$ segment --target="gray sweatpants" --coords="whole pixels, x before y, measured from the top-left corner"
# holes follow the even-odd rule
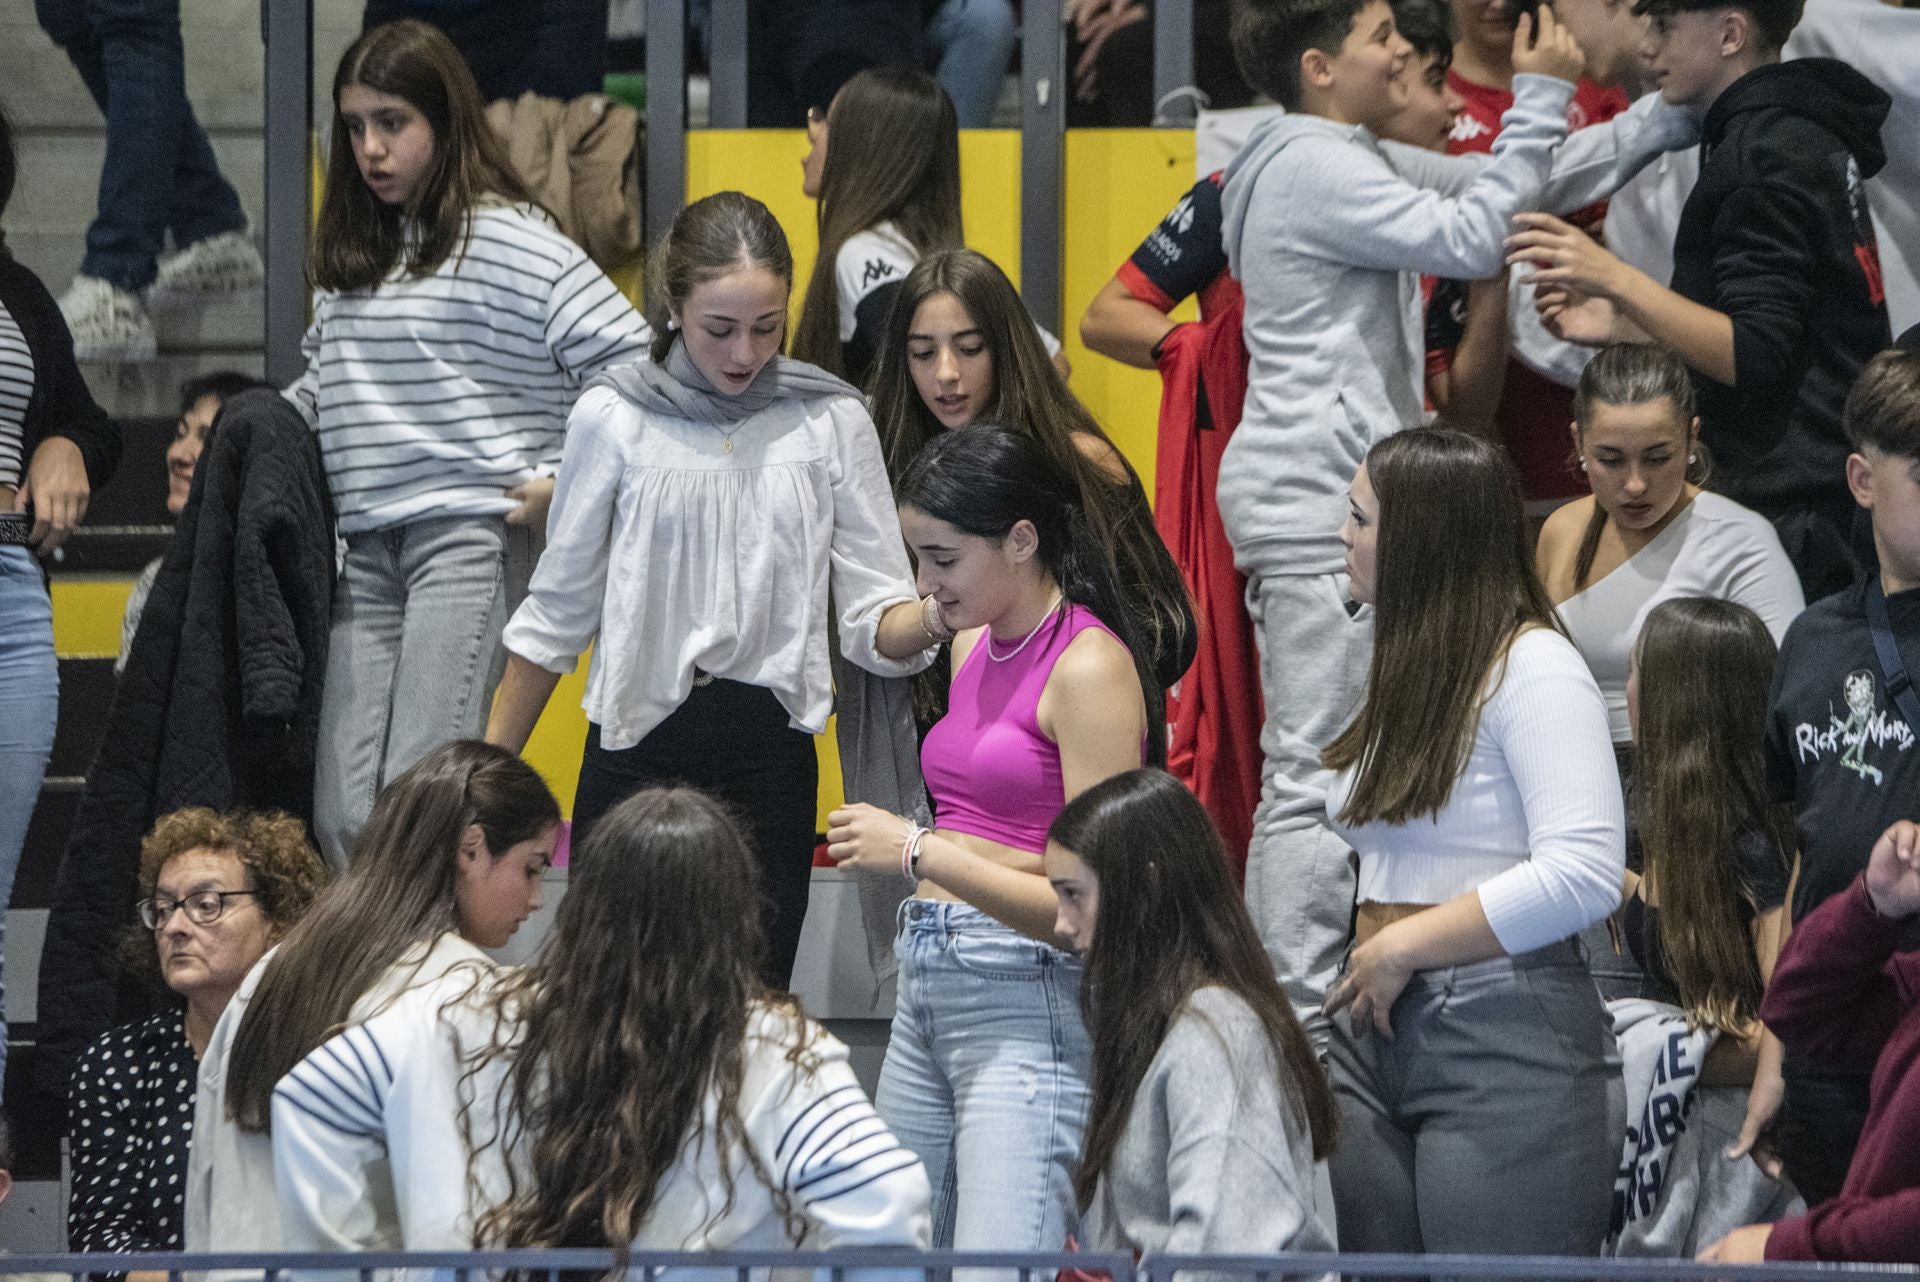
[[[1372,610],[1349,617],[1346,575],[1268,575],[1255,572],[1248,577],[1247,602],[1257,640],[1265,705],[1261,741],[1264,758],[1261,800],[1256,808],[1245,882],[1247,904],[1280,982],[1319,1052],[1325,1050],[1329,1025],[1319,1010],[1349,942],[1356,881],[1351,851],[1327,824],[1326,793],[1333,774],[1320,765],[1321,752],[1352,720],[1364,695],[1373,641]]]
[[[1392,1038],[1352,1029],[1346,1012],[1335,1018],[1328,1071],[1340,1110],[1340,1136],[1330,1166],[1342,1250],[1358,1252],[1597,1255],[1608,1232],[1613,1184],[1624,1138],[1625,1106],[1619,1058],[1608,1017],[1577,946],[1570,940],[1525,954],[1416,974],[1391,1010]]]

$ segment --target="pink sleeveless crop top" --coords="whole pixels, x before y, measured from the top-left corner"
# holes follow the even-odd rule
[[[922,769],[939,828],[982,837],[1023,851],[1042,852],[1049,826],[1065,804],[1059,749],[1037,725],[1037,704],[1056,661],[1075,637],[1090,627],[1114,634],[1085,606],[1071,604],[1048,619],[1020,652],[1001,661],[992,657],[1013,647],[984,636],[976,643],[950,685],[948,713],[928,732],[922,747]]]

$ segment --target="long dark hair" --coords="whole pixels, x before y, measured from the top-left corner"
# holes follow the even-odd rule
[[[1189,667],[1198,639],[1188,586],[1158,533],[1142,482],[1097,421],[1061,379],[1011,281],[996,263],[973,250],[955,249],[924,257],[909,273],[892,306],[876,360],[870,403],[890,473],[897,481],[927,445],[948,432],[921,399],[908,368],[908,335],[920,304],[942,293],[955,296],[980,329],[992,363],[994,389],[980,421],[1001,424],[1031,436],[1078,488],[1087,516],[1112,556],[1158,684],[1168,685]]]
[[[1101,540],[1081,502],[1080,488],[1030,435],[999,424],[977,424],[964,431],[948,432],[928,446],[907,470],[896,489],[898,505],[916,509],[967,534],[995,540],[1005,539],[1020,520],[1031,521],[1038,533],[1039,557],[1067,600],[1087,607],[1129,650],[1146,705],[1148,763],[1162,765],[1166,762],[1165,695],[1154,675],[1107,544]]]
[[[1766,787],[1763,742],[1777,651],[1769,631],[1753,611],[1729,600],[1677,597],[1651,610],[1637,639],[1638,677],[1637,751],[1634,790],[1650,898],[1657,899],[1659,946],[1691,1021],[1741,1035],[1756,1021],[1763,989],[1751,927],[1758,908],[1734,858],[1737,844],[1760,842],[1783,877],[1793,838],[1791,820]]]
[[[463,740],[443,744],[396,778],[380,793],[345,875],[327,889],[274,953],[236,1031],[227,1069],[227,1113],[244,1131],[267,1131],[273,1086],[308,1053],[347,1023],[354,1006],[412,946],[427,944],[456,925],[456,858],[464,830],[477,823],[494,858],[550,829],[561,820],[558,804],[540,776],[517,756],[490,744]]]
[[[679,212],[651,256],[647,273],[647,317],[653,332],[651,355],[656,363],[665,363],[676,336],[670,313],[683,308],[695,288],[748,264],[766,268],[786,283],[790,292],[793,275],[793,262],[789,243],[778,221],[761,201],[737,191],[722,191],[693,202]]]
[[[889,220],[920,256],[963,244],[957,115],[951,99],[931,75],[917,69],[894,67],[864,70],[847,81],[834,98],[827,117],[827,150],[817,208],[818,252],[794,336],[793,354],[833,373],[843,374],[836,267],[840,249],[851,237]]]
[[[382,24],[363,33],[342,56],[333,82],[333,116],[326,182],[308,268],[317,288],[340,291],[375,289],[397,266],[410,278],[430,275],[450,256],[464,251],[474,208],[490,197],[513,203],[535,204],[534,197],[511,164],[504,145],[486,119],[480,93],[465,59],[439,28],[411,19]],[[360,176],[340,104],[341,92],[354,85],[401,98],[422,114],[433,129],[435,155],[405,209],[379,201]]]
[[[1617,343],[1603,348],[1585,365],[1576,388],[1574,400],[1575,425],[1584,455],[1586,434],[1597,405],[1630,406],[1668,400],[1680,429],[1680,449],[1692,448],[1685,479],[1696,486],[1704,483],[1710,470],[1705,446],[1689,439],[1695,414],[1695,391],[1691,373],[1678,356],[1666,348],[1647,344]],[[1609,518],[1606,509],[1596,500],[1575,556],[1574,589],[1585,588],[1597,553],[1599,540]]]
[[[1286,1095],[1310,1133],[1316,1160],[1333,1150],[1337,1115],[1332,1095],[1309,1041],[1279,984],[1233,878],[1218,831],[1193,794],[1165,771],[1142,768],[1110,777],[1079,794],[1054,819],[1047,839],[1081,859],[1099,880],[1099,913],[1079,997],[1092,1040],[1094,1077],[1088,1128],[1074,1185],[1081,1210],[1087,1209],[1127,1125],[1137,1091],[1171,1026],[1196,990],[1216,984],[1242,998],[1263,1024]]]
[[[1446,804],[1469,757],[1489,679],[1519,632],[1533,625],[1563,631],[1535,569],[1531,535],[1510,469],[1497,447],[1453,429],[1419,428],[1400,432],[1373,446],[1364,463],[1379,504],[1375,606],[1376,631],[1365,702],[1358,716],[1324,752],[1323,763],[1332,770],[1354,769],[1353,788],[1339,819],[1345,824],[1404,823],[1436,813]]]
[[[739,1103],[750,1020],[756,1008],[775,1008],[792,1024],[788,1059],[807,1067],[814,1038],[795,998],[770,991],[760,977],[765,947],[757,867],[740,826],[721,804],[692,788],[644,790],[618,804],[595,826],[574,866],[577,876],[536,959],[493,991],[496,1037],[468,1068],[467,1083],[491,1060],[510,1058],[497,1135],[469,1139],[475,1153],[492,1143],[528,1155],[523,1178],[510,1160],[507,1196],[477,1218],[476,1243],[504,1247],[607,1247],[625,1253],[654,1206],[661,1182],[687,1145],[715,1144],[723,1173],[735,1148],[770,1192],[796,1241],[805,1223],[748,1141]],[[709,1135],[701,1119],[709,1091],[718,1093],[717,1126]],[[731,1175],[717,1219],[734,1204]]]

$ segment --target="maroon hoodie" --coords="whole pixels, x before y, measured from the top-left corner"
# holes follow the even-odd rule
[[[1903,924],[1879,917],[1870,904],[1861,878],[1796,923],[1762,1003],[1762,1020],[1802,1062],[1819,1062],[1844,1071],[1872,1071],[1870,1109],[1841,1193],[1806,1213],[1776,1223],[1764,1253],[1768,1259],[1920,1264],[1920,1102],[1920,952],[1895,953]]]

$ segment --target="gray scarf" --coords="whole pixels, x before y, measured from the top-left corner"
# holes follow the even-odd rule
[[[606,385],[642,409],[704,424],[726,426],[740,422],[781,401],[843,396],[860,399],[859,391],[843,380],[811,364],[776,354],[743,392],[731,396],[718,391],[691,360],[683,341],[676,335],[664,364],[645,358],[610,367],[589,382],[589,386]]]

